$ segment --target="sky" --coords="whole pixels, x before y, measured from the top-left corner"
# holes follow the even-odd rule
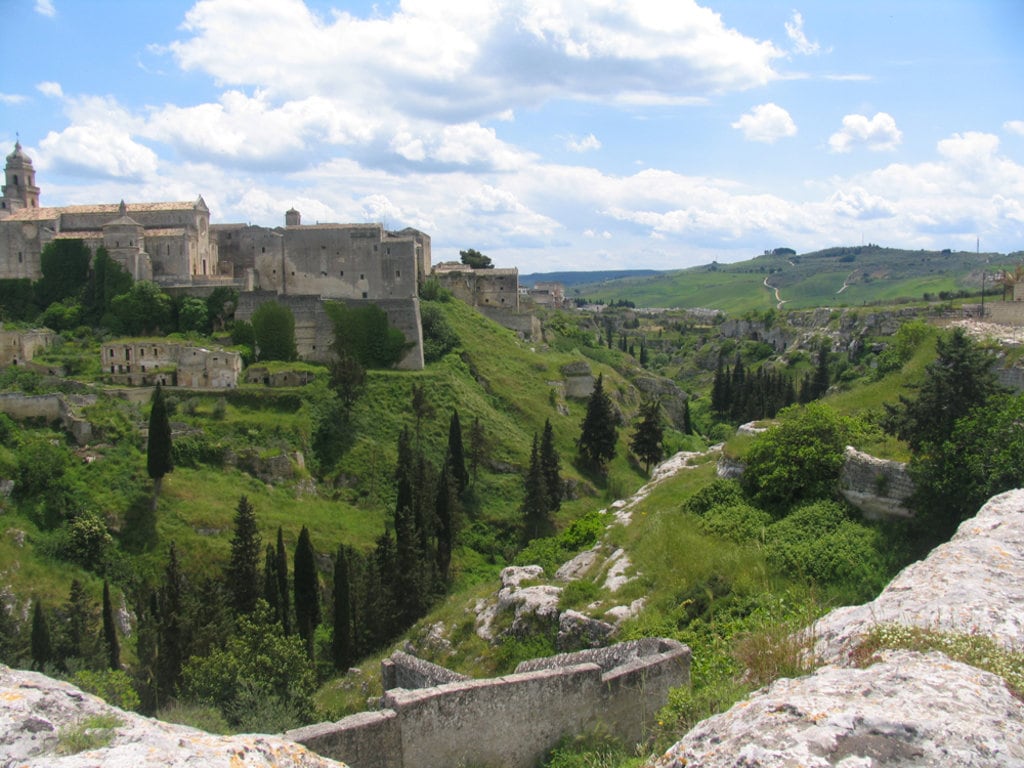
[[[1021,0],[788,0],[406,0],[375,3],[341,0],[0,0],[5,41],[0,78],[0,147],[6,155],[18,139],[35,164],[42,205],[193,200],[202,194],[214,221],[283,226],[285,210],[297,208],[306,222],[381,222],[390,230],[412,226],[432,236],[434,262],[459,259],[459,250],[474,248],[519,271],[667,269],[747,259],[779,246],[804,251],[870,242],[895,248],[1024,251],[1024,4]]]

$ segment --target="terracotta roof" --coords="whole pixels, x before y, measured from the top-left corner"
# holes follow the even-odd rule
[[[6,220],[18,220],[27,221],[55,219],[64,214],[109,214],[112,219],[119,216],[121,212],[119,204],[94,204],[92,205],[77,205],[56,207],[26,208],[12,211]],[[158,202],[156,203],[140,203],[129,205],[127,209],[129,216],[134,212],[177,211],[186,211],[197,210],[196,202]]]

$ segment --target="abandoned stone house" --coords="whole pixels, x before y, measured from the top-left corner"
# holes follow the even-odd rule
[[[32,361],[36,353],[49,348],[52,344],[55,334],[45,329],[19,330],[5,330],[0,323],[0,366],[23,365]]]
[[[101,348],[102,368],[107,379],[114,384],[141,386],[161,385],[205,389],[221,389],[237,387],[243,366],[241,356],[236,352],[219,349],[209,349],[159,340],[123,340],[103,344]]]

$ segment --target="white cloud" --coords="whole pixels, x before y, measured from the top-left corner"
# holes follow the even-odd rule
[[[63,98],[63,91],[61,86],[59,83],[50,81],[45,81],[37,84],[36,89],[44,95],[53,98]]]
[[[59,133],[51,132],[41,141],[40,147],[44,155],[41,167],[73,173],[97,174],[118,179],[141,180],[154,175],[158,168],[158,159],[155,152],[133,140],[127,131],[118,129],[109,124],[94,123],[72,126]]]
[[[580,139],[575,136],[570,136],[566,142],[566,148],[573,152],[582,153],[598,149],[602,146],[600,142],[593,133],[590,133]]]
[[[1024,120],[1013,120],[1004,122],[1003,127],[1007,132],[1019,135],[1024,135]]]
[[[789,113],[784,109],[773,103],[769,103],[756,106],[748,113],[743,115],[730,126],[742,131],[747,140],[768,143],[773,143],[778,139],[794,136],[797,132],[797,128]]]
[[[794,10],[791,21],[785,22],[785,27],[787,35],[793,45],[793,49],[796,53],[804,55],[812,55],[820,52],[820,47],[819,43],[809,41],[805,34],[803,29],[804,21],[801,13]]]
[[[49,17],[56,17],[57,12],[52,0],[35,0],[35,4],[34,8],[35,12],[41,15]]]
[[[829,137],[829,144],[833,152],[846,153],[858,147],[864,147],[872,151],[893,150],[902,142],[902,134],[892,116],[883,112],[878,112],[870,119],[863,115],[855,114],[846,115],[842,122],[842,129]]]
[[[0,93],[0,103],[11,105],[16,105],[26,101],[26,96],[19,94]]]

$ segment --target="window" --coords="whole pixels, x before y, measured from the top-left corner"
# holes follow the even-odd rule
[[[140,348],[139,353],[140,351],[140,358],[144,357],[145,352],[144,349],[145,348]]]
[[[265,247],[262,247],[261,249],[261,253],[265,253],[266,251]]]
[[[360,280],[364,280],[365,278],[365,274],[360,274],[359,278]]]
[[[396,270],[395,276],[397,277],[395,278],[400,278],[401,276],[401,272],[400,270]]]
[[[364,291],[363,293],[362,291],[362,297],[363,299],[367,299],[368,297],[368,293]]]

